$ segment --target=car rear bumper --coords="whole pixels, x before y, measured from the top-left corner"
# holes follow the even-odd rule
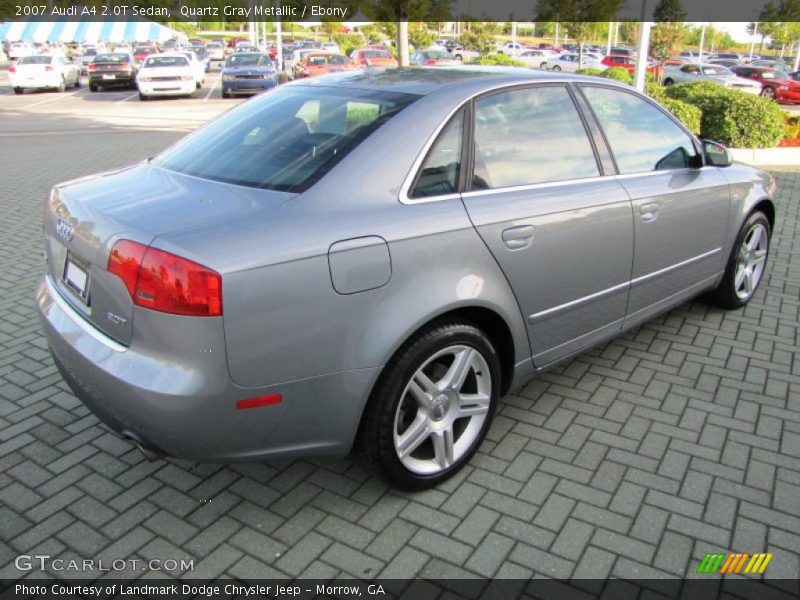
[[[274,79],[267,80],[263,79],[255,80],[234,80],[224,81],[222,85],[223,92],[231,94],[250,94],[260,92],[274,88],[277,84]]]
[[[32,78],[17,75],[9,78],[12,88],[15,87],[27,89],[56,88],[60,86],[61,82],[61,75],[56,73],[57,74],[36,76]]]
[[[111,74],[107,73],[103,73],[89,72],[89,85],[106,86],[125,85],[129,86],[135,84],[135,75],[128,73],[115,73]],[[113,75],[114,79],[108,79],[104,77],[107,75]]]
[[[378,368],[356,370],[291,381],[263,388],[243,388],[235,385],[228,376],[225,354],[197,352],[195,358],[179,358],[119,345],[88,323],[61,297],[50,277],[45,275],[37,291],[37,303],[43,328],[56,364],[74,393],[97,417],[121,435],[161,454],[199,460],[232,461],[347,453],[352,445],[365,400],[378,373]],[[243,410],[236,409],[238,401],[269,394],[281,394],[281,403]]]

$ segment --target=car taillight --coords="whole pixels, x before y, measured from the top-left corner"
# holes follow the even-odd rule
[[[16,71],[15,66],[12,64],[9,68],[9,72],[11,73],[15,73]]]
[[[88,66],[88,70],[90,71],[94,71],[97,69],[97,65],[93,63],[90,63]]]
[[[216,272],[204,266],[171,253],[128,240],[120,240],[113,245],[106,270],[122,279],[135,305],[156,311],[187,316],[222,316],[222,291],[221,276]]]
[[[47,72],[53,71],[53,67],[51,65],[47,65],[46,67],[45,65],[45,71],[49,71]]]
[[[426,62],[427,65],[434,65],[436,64],[436,60],[434,59],[428,59]]]

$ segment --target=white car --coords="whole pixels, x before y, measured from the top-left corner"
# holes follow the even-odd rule
[[[194,51],[190,50],[184,50],[179,53],[184,55],[189,61],[194,73],[196,82],[196,86],[199,90],[205,80],[206,67],[205,63],[198,58]]]
[[[529,49],[528,47],[520,43],[516,42],[512,42],[508,41],[497,50],[498,53],[503,54],[514,56],[518,55]]]
[[[144,101],[155,96],[196,96],[197,84],[195,68],[184,53],[163,53],[161,54],[152,54],[147,57],[140,68],[137,77],[137,83],[140,100]]]
[[[302,49],[295,50],[288,56],[284,57],[284,70],[290,72],[288,73],[293,73],[294,65],[302,61],[304,55],[310,52],[320,51],[314,48],[304,48]]]
[[[216,42],[211,42],[206,46],[208,54],[210,60],[220,61],[225,59],[225,49],[224,45]]]
[[[546,68],[555,71],[574,72],[581,68],[593,68],[603,69],[607,68],[602,63],[599,55],[589,54],[583,54],[582,66],[579,61],[579,57],[577,53],[567,53],[549,58],[546,62]]]
[[[8,57],[9,61],[14,61],[21,57],[36,54],[37,50],[33,44],[26,42],[15,42],[10,44],[8,51]]]
[[[663,83],[668,86],[677,83],[682,83],[702,81],[709,81],[721,84],[729,88],[760,96],[763,88],[758,81],[738,76],[732,71],[723,66],[705,63],[688,63],[683,65],[666,65],[663,74]]]
[[[61,56],[43,55],[30,55],[21,57],[9,67],[9,76],[11,85],[15,94],[22,94],[25,89],[33,89],[52,88],[62,92],[69,86],[80,87],[81,83],[79,67],[68,61]]]
[[[531,50],[526,50],[514,58],[519,61],[524,63],[530,68],[539,68],[543,69],[547,68],[547,61],[556,57],[559,56],[558,53],[550,50],[542,49],[533,49]]]
[[[328,52],[340,53],[339,45],[334,42],[323,42],[321,50]]]

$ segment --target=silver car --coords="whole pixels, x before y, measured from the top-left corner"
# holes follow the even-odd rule
[[[761,93],[761,85],[757,82],[747,78],[737,76],[734,72],[724,66],[707,63],[689,63],[681,65],[668,65],[664,68],[663,77],[663,83],[668,86],[677,83],[690,83],[700,81],[708,81],[720,84],[728,88],[757,95]]]
[[[724,308],[740,308],[753,297],[763,276],[775,217],[773,177],[752,167],[731,163],[724,147],[697,139],[651,99],[611,80],[516,69],[408,69],[353,72],[290,83],[235,108],[148,162],[54,186],[45,206],[46,273],[38,290],[38,307],[55,361],[72,390],[105,422],[148,454],[227,461],[346,453],[355,447],[367,463],[399,487],[418,489],[436,484],[462,468],[484,439],[500,398],[549,367],[702,293]]]

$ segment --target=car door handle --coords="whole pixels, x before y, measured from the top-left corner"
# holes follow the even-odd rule
[[[658,217],[659,208],[659,204],[655,202],[651,202],[640,205],[639,210],[642,221],[646,222],[650,222],[655,221]]]
[[[502,232],[502,239],[508,249],[517,250],[525,248],[531,244],[534,234],[534,227],[530,225],[525,225],[507,229]]]

